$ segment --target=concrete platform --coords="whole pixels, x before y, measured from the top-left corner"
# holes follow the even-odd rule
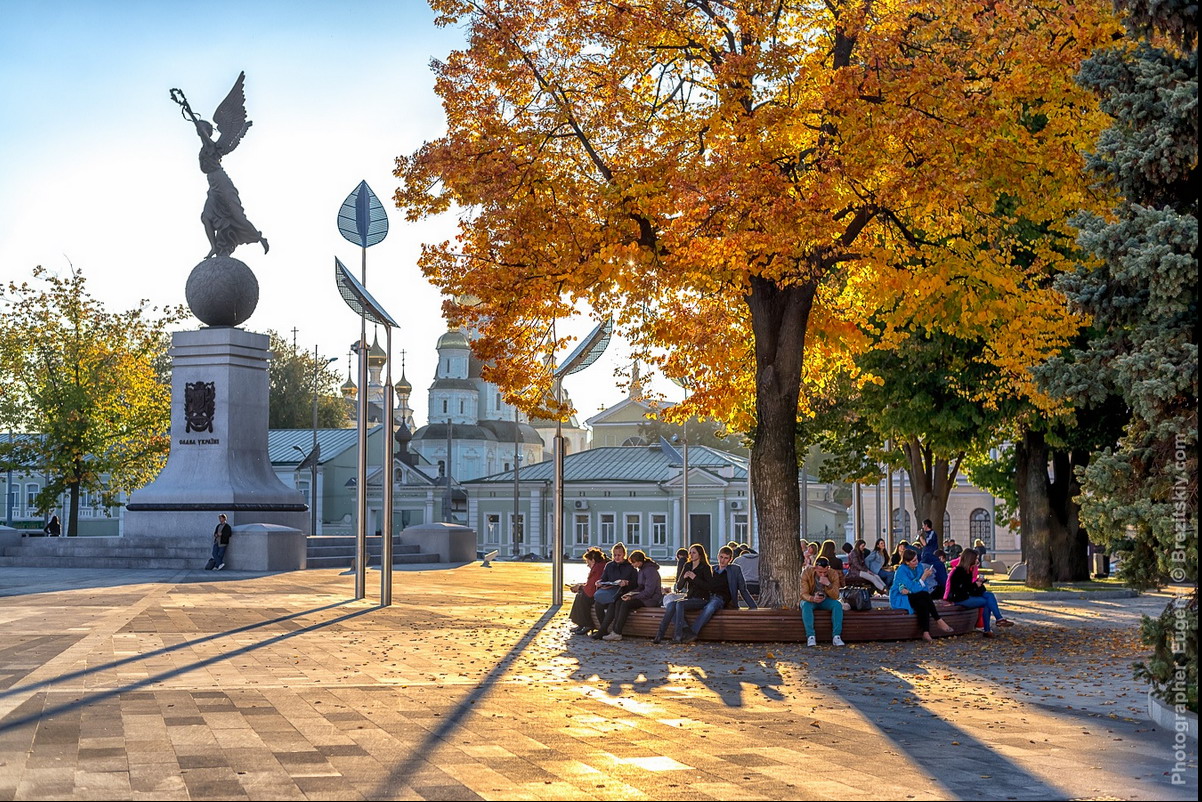
[[[348,601],[354,577],[334,569],[272,574],[0,568],[0,799],[1098,799],[1196,799],[1196,742],[1174,786],[1173,734],[1144,719],[1145,696],[1129,667],[1141,654],[1136,635],[1140,612],[1160,612],[1165,598],[1010,603],[1004,610],[1017,625],[998,637],[826,646],[696,643],[682,648],[639,641],[601,642],[569,636],[565,609],[549,609],[550,567],[541,564],[497,563],[491,570],[472,565],[397,571],[392,608]],[[370,572],[368,593],[377,593],[379,573]]]

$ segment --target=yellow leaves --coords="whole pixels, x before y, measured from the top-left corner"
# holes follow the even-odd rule
[[[493,377],[512,391],[538,373],[548,325],[580,301],[619,316],[622,330],[702,382],[694,401],[722,420],[746,420],[754,387],[754,348],[745,300],[753,276],[780,286],[816,281],[820,291],[810,318],[803,371],[808,393],[819,396],[870,342],[896,343],[898,329],[916,320],[974,336],[989,331],[998,361],[1020,381],[1028,364],[1065,337],[1073,322],[1034,286],[1034,276],[1055,273],[1064,257],[1038,242],[1028,271],[1014,267],[1006,229],[1019,216],[1067,234],[1066,214],[1098,202],[1080,177],[1080,150],[1103,124],[1094,100],[1073,81],[1078,62],[1116,28],[1103,3],[1042,0],[982,4],[929,0],[796,6],[775,17],[751,5],[715,6],[717,18],[676,0],[598,4],[551,0],[479,4],[434,0],[438,14],[467,24],[468,46],[439,64],[436,85],[447,112],[447,135],[396,161],[397,201],[411,219],[463,208],[457,240],[425,247],[421,267],[448,295],[474,294],[482,303],[461,317],[481,330],[481,356],[496,361]],[[1014,202],[1005,218],[995,210],[1002,193]],[[839,64],[833,54],[836,40],[853,49]]]

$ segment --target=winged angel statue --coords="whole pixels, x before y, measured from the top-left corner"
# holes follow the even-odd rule
[[[207,176],[209,188],[201,219],[212,249],[206,257],[229,257],[238,245],[261,242],[265,253],[269,250],[267,239],[247,218],[237,190],[221,165],[222,158],[234,150],[252,124],[247,118],[244,89],[245,72],[241,72],[231,90],[212,115],[220,136],[217,140],[213,139],[214,126],[194,113],[181,89],[171,89],[171,99],[180,105],[184,118],[193,123],[202,142],[199,154],[200,169]]]

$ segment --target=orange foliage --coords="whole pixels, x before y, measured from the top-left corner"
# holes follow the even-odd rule
[[[429,245],[422,256],[422,269],[451,296],[472,295],[480,303],[452,311],[480,331],[479,356],[492,362],[491,378],[533,406],[548,389],[528,386],[547,352],[549,322],[583,300],[659,359],[663,371],[690,378],[698,389],[691,406],[744,430],[751,422],[756,367],[746,300],[752,275],[780,285],[815,284],[818,293],[805,335],[804,381],[809,393],[822,393],[824,376],[846,366],[865,342],[855,325],[874,315],[889,329],[919,320],[966,335],[988,334],[997,363],[1025,384],[1027,368],[1076,330],[1059,296],[1040,287],[1065,257],[1049,248],[1025,272],[1013,266],[1006,232],[1020,215],[1072,241],[1066,216],[1096,203],[1081,175],[1081,155],[1105,122],[1073,78],[1081,60],[1117,30],[1104,1],[844,0],[766,3],[725,0],[430,0],[445,24],[467,24],[468,46],[435,66],[449,132],[397,161],[398,203],[412,219],[456,208],[461,220],[457,241]],[[1022,326],[997,326],[998,320],[1023,320]]]

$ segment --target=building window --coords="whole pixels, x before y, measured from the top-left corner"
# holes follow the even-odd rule
[[[486,542],[490,544],[495,544],[499,543],[500,529],[500,518],[499,514],[493,513],[486,516]]]
[[[307,505],[311,503],[310,494],[310,481],[298,481],[297,485],[297,489],[302,495]]]
[[[612,513],[602,513],[599,520],[600,536],[600,543],[603,545],[610,545],[615,542],[616,528],[616,516]]]
[[[651,514],[652,545],[659,546],[665,546],[667,543],[667,515],[660,513]]]
[[[40,485],[31,483],[26,485],[26,506],[25,515],[31,515],[36,509],[36,497],[40,489]]]
[[[945,543],[948,539],[952,537],[952,525],[950,513],[945,510],[943,518],[943,526],[941,534],[942,540]]]
[[[578,545],[589,545],[589,530],[590,518],[588,514],[575,514],[574,519],[575,543]]]
[[[625,514],[625,541],[628,546],[634,546],[641,545],[641,516],[638,514]]]
[[[909,541],[911,536],[910,516],[905,510],[898,508],[894,508],[892,516],[892,539],[895,543],[899,538]]]
[[[502,396],[500,392],[496,392],[495,395],[495,409],[500,410],[502,406]]]
[[[992,550],[994,546],[993,539],[994,529],[990,512],[981,508],[973,510],[970,516],[969,538],[971,544],[975,544],[976,540],[980,539],[985,545],[987,549]]]
[[[515,517],[512,513],[509,515],[510,525],[511,540],[520,543],[524,542],[524,514],[519,514]]]
[[[736,513],[733,517],[733,539],[741,543],[745,543],[749,542],[748,531],[748,515],[745,513]]]

